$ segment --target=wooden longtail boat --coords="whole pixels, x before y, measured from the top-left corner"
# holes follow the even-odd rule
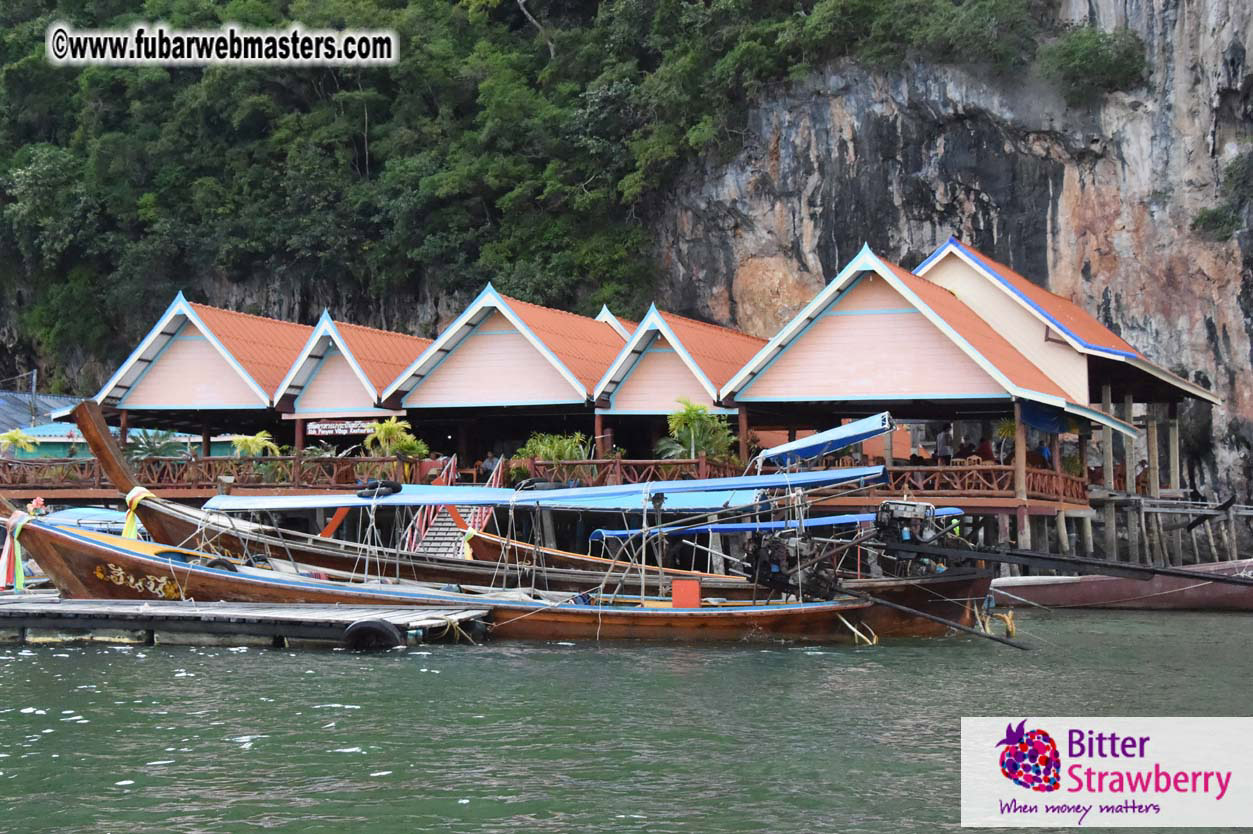
[[[646,593],[659,593],[667,578],[699,578],[709,595],[737,599],[763,598],[769,593],[744,578],[603,559],[550,548],[535,547],[493,536],[470,540],[473,559],[451,558],[393,549],[383,552],[380,548],[252,523],[182,505],[150,493],[135,505],[136,514],[154,540],[172,546],[183,546],[237,559],[280,559],[337,570],[369,570],[370,574],[407,580],[512,587],[535,587],[564,591],[583,591],[605,586],[607,573],[611,575],[609,587],[614,586],[613,576],[627,577],[637,591],[642,580]],[[142,489],[124,459],[95,402],[85,400],[72,413],[85,440],[110,480],[125,495]],[[527,557],[520,559],[509,553],[509,545],[524,549]]]
[[[1049,608],[1087,608],[1110,609],[1238,611],[1253,611],[1253,588],[1204,581],[1204,574],[1253,577],[1253,559],[1197,564],[1188,568],[1199,576],[1195,579],[1157,575],[1148,581],[1110,576],[1038,576],[997,578],[991,585],[996,604],[1003,606],[1041,606]]]
[[[489,611],[489,628],[497,637],[532,639],[616,639],[735,640],[753,637],[798,639],[819,642],[853,642],[855,632],[895,636],[936,636],[947,632],[945,625],[846,595],[827,602],[758,605],[744,604],[690,608],[671,608],[642,605],[554,603],[542,600],[446,593],[416,585],[337,582],[256,569],[239,573],[188,562],[213,557],[209,554],[96,532],[57,527],[15,513],[8,522],[11,530],[20,525],[19,541],[66,597],[105,599],[181,599],[296,603],[454,606]],[[920,606],[970,625],[973,618],[970,597],[982,597],[990,578],[984,571],[958,576],[939,575],[910,580],[866,580],[866,589],[902,604]]]

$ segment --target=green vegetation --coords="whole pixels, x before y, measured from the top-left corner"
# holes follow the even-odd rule
[[[580,432],[569,434],[554,434],[535,432],[530,436],[525,444],[516,451],[514,458],[532,458],[543,461],[565,461],[589,459],[591,452],[589,439]]]
[[[658,457],[667,459],[684,458],[695,458],[701,454],[717,459],[730,458],[735,439],[724,417],[714,414],[706,407],[681,398],[679,402],[681,408],[667,417],[669,436],[660,439],[654,449]]]
[[[125,447],[125,456],[129,462],[134,463],[155,458],[184,456],[188,450],[187,444],[179,440],[174,431],[169,431],[149,429],[132,432]]]
[[[25,433],[19,427],[0,434],[0,455],[8,455],[11,450],[16,449],[26,452],[34,452],[38,442],[35,438]]]
[[[263,430],[251,435],[236,435],[229,438],[236,457],[261,457],[267,455],[279,455],[281,450],[273,440],[271,433],[267,430]]]
[[[407,420],[391,417],[375,424],[373,430],[364,439],[363,445],[368,454],[384,457],[401,456],[414,459],[426,458],[430,451],[429,446],[410,432],[411,425]]]
[[[1090,26],[1078,26],[1069,29],[1054,41],[1040,48],[1039,61],[1042,74],[1058,84],[1067,101],[1072,104],[1088,103],[1105,93],[1131,88],[1142,82],[1147,69],[1144,44],[1137,35],[1123,28],[1109,33]]]
[[[479,288],[485,279],[528,300],[592,312],[604,301],[627,315],[642,313],[655,272],[646,220],[682,165],[701,153],[726,154],[738,148],[746,106],[770,85],[802,76],[841,56],[888,67],[910,58],[984,65],[999,73],[1030,62],[1054,5],[1046,0],[608,0],[596,3],[494,0],[148,0],[140,7],[117,0],[15,0],[0,4],[0,280],[21,305],[21,334],[54,362],[49,376],[81,391],[100,382],[79,377],[83,354],[119,361],[179,288],[201,298],[205,286],[241,285],[238,295],[354,298],[360,304],[395,304]],[[139,19],[163,20],[177,28],[207,28],[232,20],[251,27],[281,26],[298,19],[306,28],[391,28],[400,36],[399,64],[373,68],[265,68],[53,67],[43,59],[45,29],[60,18],[79,28],[126,27]]]
[[[1226,241],[1244,226],[1244,211],[1253,198],[1253,151],[1247,151],[1231,161],[1225,169],[1221,186],[1222,201],[1217,205],[1200,210],[1193,219],[1191,228],[1200,235],[1214,241]]]

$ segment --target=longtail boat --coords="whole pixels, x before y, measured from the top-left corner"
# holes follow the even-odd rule
[[[708,594],[733,599],[756,599],[767,594],[743,577],[680,569],[589,556],[485,534],[470,538],[470,559],[431,555],[401,548],[384,548],[256,523],[179,504],[152,493],[137,482],[94,401],[80,402],[73,413],[76,423],[107,476],[126,497],[129,506],[154,540],[172,546],[184,546],[240,560],[280,559],[332,569],[348,569],[396,579],[578,591],[603,586],[607,573],[627,577],[645,593],[659,593],[672,578],[699,578]],[[838,483],[841,477],[856,480],[874,475],[876,466],[849,471],[847,476],[829,475],[821,480],[812,474],[791,476],[797,483]],[[500,500],[482,495],[493,491],[451,486],[443,490],[444,502],[469,501],[476,495],[482,500]],[[386,507],[393,496],[363,502],[354,495],[326,495],[331,504],[363,503]],[[522,493],[508,501],[534,504],[540,500],[535,493]],[[561,490],[563,497],[580,491]]]
[[[857,595],[841,594],[826,602],[715,605],[673,608],[673,601],[639,599],[620,601],[598,595],[570,595],[561,602],[520,594],[464,594],[400,582],[340,582],[261,569],[226,569],[210,566],[213,554],[97,532],[52,526],[15,511],[8,519],[9,530],[67,598],[140,599],[296,603],[454,606],[488,611],[488,626],[495,637],[531,639],[616,639],[735,640],[755,637],[796,639],[819,642],[851,642],[873,636],[939,636],[950,630],[935,617],[947,615],[966,628],[974,621],[975,602],[986,592],[991,575],[979,570],[962,576],[943,574],[909,580],[866,580]],[[931,617],[901,611],[912,604],[928,608]],[[870,592],[891,603],[869,602],[864,595]]]
[[[1110,576],[1030,576],[997,578],[991,585],[995,602],[1002,606],[1035,606],[1049,608],[1082,608],[1105,609],[1221,611],[1253,611],[1253,588],[1237,586],[1213,581],[1212,576],[1253,577],[1253,558],[1233,561],[1196,564],[1188,569],[1195,577],[1155,576],[1147,580]]]

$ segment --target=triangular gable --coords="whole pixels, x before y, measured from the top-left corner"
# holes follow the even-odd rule
[[[1110,426],[1123,433],[1135,435],[1135,428],[1083,405],[1068,401],[1062,390],[952,294],[878,257],[866,245],[859,254],[790,321],[720,391],[723,400],[737,396],[805,331],[863,273],[872,272],[883,279],[1001,387],[1009,395],[1060,408]]]
[[[572,372],[516,311],[510,302],[489,284],[458,318],[441,333],[383,392],[382,399],[387,402],[406,401],[415,390],[426,382],[479,328],[490,316],[497,315],[504,319],[564,382],[569,390],[555,400],[548,398],[546,402],[585,402],[589,394],[587,385]],[[510,391],[496,391],[492,394],[502,405],[511,402]],[[613,329],[597,321],[596,326],[613,334]]]
[[[960,259],[982,277],[991,282],[1077,350],[1088,353],[1127,358],[1143,358],[1137,350],[1074,302],[1035,284],[1009,267],[951,237],[912,271],[922,277],[945,257],[953,256]]]
[[[306,344],[275,392],[275,402],[280,402],[286,397],[293,397],[298,401],[317,374],[335,357],[349,368],[372,405],[378,392],[360,365],[328,311],[324,310]]]
[[[711,402],[718,401],[718,390],[703,369],[692,357],[679,338],[654,305],[649,310],[636,328],[630,339],[620,352],[594,389],[594,397],[598,400],[604,396],[612,396],[617,388],[631,373],[647,354],[648,350],[660,339],[664,340],[706,393]]]
[[[636,374],[645,369],[650,384],[675,387],[674,392],[662,392],[659,403],[664,403],[665,409],[655,402],[646,409],[647,413],[668,413],[675,410],[678,396],[686,396],[694,401],[707,399],[710,406],[718,405],[718,385],[724,381],[764,344],[763,340],[726,328],[659,311],[654,305],[635,328],[632,336],[596,386],[594,393],[597,402],[609,397],[609,410],[623,412],[623,406],[615,401],[619,390],[629,381],[639,384]],[[692,391],[685,379],[675,378],[682,366],[704,393],[705,397],[691,397]]]
[[[220,367],[255,399],[255,403],[229,403],[230,407],[243,408],[267,408],[270,404],[270,395],[205,322],[202,317],[203,305],[191,305],[180,292],[158,321],[127,359],[93,398],[102,405],[125,407],[124,400],[136,386],[140,385],[153,367],[171,346],[175,337],[189,327],[211,347],[214,356],[219,357],[222,363]],[[203,377],[207,383],[225,384],[215,368]],[[178,402],[161,403],[162,407],[178,407]]]
[[[1080,353],[1128,364],[1192,396],[1219,405],[1222,401],[1212,392],[1178,376],[1144,357],[1141,353],[1073,301],[1044,289],[1012,269],[977,250],[951,237],[913,270],[916,275],[924,276],[948,257],[960,259],[976,274],[994,286],[1044,324],[1048,330]]]

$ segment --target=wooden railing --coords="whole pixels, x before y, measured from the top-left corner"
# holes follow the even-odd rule
[[[439,461],[374,457],[318,458],[282,456],[254,458],[213,457],[197,459],[175,458],[150,459],[134,464],[139,482],[158,488],[217,490],[225,486],[349,490],[374,477],[411,484],[427,483],[443,464]],[[499,465],[548,482],[606,485],[659,480],[734,476],[742,473],[740,466],[700,458],[657,460],[603,459],[549,462],[530,459],[501,460]],[[983,497],[1012,499],[1015,493],[1013,467],[997,465],[960,465],[956,466],[893,466],[888,471],[888,483],[867,491],[872,496],[901,495],[942,498]],[[0,489],[40,489],[52,492],[63,489],[108,488],[110,484],[93,457],[64,459],[0,460]],[[1028,467],[1026,490],[1029,498],[1087,504],[1086,479],[1052,471]],[[462,470],[461,483],[480,480],[477,469]]]
[[[579,461],[541,461],[533,459],[514,461],[513,465],[524,463],[533,477],[560,483],[578,482],[588,486],[611,485],[651,481],[734,476],[742,473],[742,466],[712,461],[702,455],[696,458],[659,460],[599,459]]]

